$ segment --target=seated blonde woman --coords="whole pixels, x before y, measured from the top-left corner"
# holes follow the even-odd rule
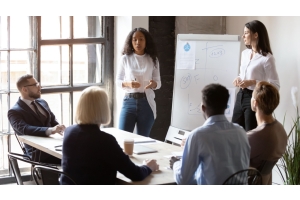
[[[271,84],[262,80],[261,82],[257,83],[252,95],[251,104],[251,108],[255,113],[258,125],[257,128],[247,132],[248,137],[251,148],[250,162],[250,166],[259,169],[262,167],[263,161],[276,161],[281,158],[286,149],[287,141],[287,135],[281,123],[280,123],[274,118],[272,114],[278,105],[280,98],[278,90]],[[268,174],[263,175],[263,184],[272,184],[272,171]]]
[[[100,130],[100,125],[104,125],[109,123],[111,118],[107,94],[104,90],[96,86],[85,88],[81,95],[77,107],[75,118],[76,125],[69,126],[64,132],[63,147],[63,154],[62,165],[63,171],[70,175],[74,179],[76,183],[81,185],[86,184],[106,185],[111,184],[115,184],[117,171],[118,171],[133,181],[138,181],[142,180],[154,171],[158,170],[158,166],[155,159],[146,161],[146,165],[140,166],[135,165],[123,151],[113,136]],[[62,175],[60,182],[62,184],[72,184]]]

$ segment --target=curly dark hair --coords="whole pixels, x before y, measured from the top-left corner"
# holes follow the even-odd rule
[[[153,61],[154,65],[155,68],[156,66],[157,56],[157,52],[155,44],[151,35],[146,29],[140,27],[138,28],[134,28],[128,35],[126,39],[124,47],[122,53],[122,55],[127,54],[125,55],[129,55],[133,53],[134,51],[134,49],[132,45],[132,38],[134,33],[138,31],[142,33],[145,37],[146,41],[146,44],[145,53],[149,54]]]
[[[250,30],[251,34],[257,33],[258,34],[257,47],[257,51],[264,56],[265,56],[269,53],[272,54],[272,51],[270,45],[267,29],[263,23],[257,20],[253,20],[253,21],[246,23],[245,26],[246,27]],[[246,45],[247,48],[250,49],[252,48],[251,45]],[[259,52],[261,51],[262,53]]]

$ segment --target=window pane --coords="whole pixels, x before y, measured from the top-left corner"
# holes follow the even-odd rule
[[[75,16],[73,17],[74,31],[74,38],[86,38],[101,37],[103,36],[102,23],[102,16]]]
[[[8,98],[7,94],[0,94],[0,132],[3,133],[7,133],[8,131],[8,123],[7,114],[8,110],[7,101],[7,96]]]
[[[42,46],[41,49],[41,82],[42,86],[59,85],[68,85],[69,83],[69,46],[64,45],[62,46]]]
[[[42,94],[41,98],[47,101],[52,112],[55,116],[59,124],[64,124],[66,127],[70,125],[70,101],[70,97],[69,93],[63,93],[61,94]]]
[[[31,29],[31,22],[30,17],[18,16],[11,16],[10,19],[10,48],[32,48],[33,46],[33,33],[32,31],[36,29]]]
[[[0,179],[2,175],[4,177],[9,175],[9,171],[8,169],[9,163],[7,155],[8,149],[8,141],[10,138],[11,144],[11,152],[16,153],[23,154],[23,153],[17,140],[16,139],[15,135],[14,134],[12,135],[0,135]],[[30,173],[31,165],[27,163],[20,161],[18,161],[18,164],[20,169],[21,175],[31,174]]]
[[[66,16],[60,16],[62,17],[55,16],[57,17],[49,16],[42,16],[41,19],[41,38],[44,39],[58,39],[65,38],[63,39],[70,38],[70,17]]]
[[[81,95],[81,91],[77,92],[73,92],[73,111],[74,115],[73,124],[75,124],[75,119],[74,121],[75,118],[77,106],[79,99]]]
[[[8,43],[7,38],[7,17],[0,16],[0,49],[8,48],[7,47],[7,41]]]
[[[2,53],[0,50],[0,67],[1,75],[0,80],[1,78],[0,85],[0,90],[7,90],[7,52],[3,51]]]
[[[7,141],[9,136],[7,135],[1,135],[0,133],[0,177],[3,176],[7,176],[9,172],[8,171],[8,161],[7,156],[8,148],[7,144],[9,143]]]
[[[74,45],[73,48],[73,82],[74,84],[83,83],[99,83],[102,81],[101,78],[101,67],[102,63],[101,59],[102,53],[102,45],[100,44],[92,44],[90,45]]]
[[[6,94],[0,94],[0,132],[5,133],[9,132],[8,131],[8,126],[10,126],[7,115],[8,111],[11,108],[8,108],[8,95]],[[20,93],[10,93],[10,107],[12,107],[17,101],[20,95],[18,94]],[[12,132],[12,129],[11,130]]]
[[[13,130],[10,124],[9,123],[7,116],[7,114],[8,110],[14,106],[17,102],[20,96],[20,94],[18,93],[10,93],[10,108],[6,110],[5,114],[4,112],[4,117],[7,121],[3,123],[3,124],[5,128],[5,129],[9,129],[6,127],[10,126],[10,131],[13,132]],[[7,99],[6,102],[2,102],[6,104],[6,108],[7,106]]]
[[[10,53],[10,85],[11,89],[17,89],[16,84],[17,79],[21,76],[27,74],[33,74],[34,59],[35,53],[30,51],[13,51],[11,52]]]

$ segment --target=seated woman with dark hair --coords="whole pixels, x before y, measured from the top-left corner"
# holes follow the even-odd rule
[[[69,126],[64,132],[62,165],[63,171],[72,177],[76,183],[81,185],[86,184],[102,185],[115,184],[117,172],[118,171],[133,181],[138,181],[142,180],[154,171],[158,170],[158,166],[155,160],[145,160],[146,165],[139,166],[135,165],[123,151],[113,136],[100,130],[100,124],[104,125],[110,123],[110,112],[107,94],[104,90],[96,86],[92,86],[83,90],[78,103],[75,118],[76,125]],[[71,184],[66,177],[62,176],[60,182],[62,184]]]
[[[260,81],[255,87],[252,95],[251,104],[251,108],[255,113],[258,125],[257,128],[247,132],[248,137],[251,148],[250,162],[250,166],[259,169],[262,167],[264,161],[276,161],[281,158],[286,149],[287,141],[287,135],[282,124],[277,121],[272,115],[273,111],[275,110],[279,103],[280,98],[278,90],[271,84],[264,81]],[[263,176],[263,184],[272,184],[272,171],[268,174]]]

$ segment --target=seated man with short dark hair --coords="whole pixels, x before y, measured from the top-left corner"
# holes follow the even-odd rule
[[[41,87],[35,78],[31,74],[27,74],[20,77],[17,82],[17,87],[19,91],[21,96],[17,102],[8,112],[8,118],[10,123],[16,134],[21,135],[25,135],[40,136],[47,137],[52,134],[58,133],[62,134],[65,129],[65,125],[59,125],[54,115],[51,111],[46,100],[40,99],[41,95]],[[42,151],[40,151],[24,143],[27,155],[31,157],[33,161],[36,161],[45,163],[60,164],[61,160]]]
[[[184,148],[182,160],[178,160],[172,157],[170,161],[171,169],[173,166],[174,178],[177,184],[219,185],[223,183],[229,176],[240,170],[249,169],[250,149],[246,133],[242,127],[227,120],[224,114],[229,97],[229,92],[225,87],[219,84],[209,84],[202,91],[202,110],[206,121],[202,126],[195,129],[191,132],[186,141]]]

